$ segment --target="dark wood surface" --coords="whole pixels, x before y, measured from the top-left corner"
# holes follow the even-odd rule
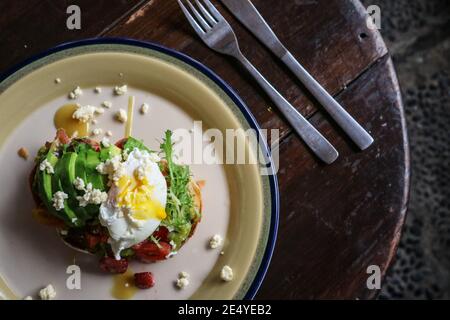
[[[358,0],[279,1],[257,0],[253,2],[285,44],[299,60],[375,137],[375,144],[366,151],[360,153],[306,92],[298,81],[215,0],[216,5],[230,22],[237,34],[244,53],[294,106],[310,119],[339,150],[340,158],[332,165],[321,164],[308,150],[257,85],[230,59],[215,53],[203,45],[193,32],[174,1],[161,0],[141,1],[41,1],[29,0],[27,6],[21,1],[8,0],[0,2],[0,71],[4,71],[15,63],[33,54],[65,41],[97,36],[127,37],[156,42],[188,54],[211,68],[238,92],[264,128],[280,128],[282,135],[279,178],[281,195],[281,210],[279,234],[274,256],[266,278],[257,296],[262,299],[305,298],[372,298],[377,292],[366,288],[366,268],[370,265],[379,265],[384,275],[392,260],[399,240],[406,210],[409,184],[409,156],[402,104],[394,69],[386,48],[378,32],[367,28],[365,10]],[[70,4],[78,4],[82,11],[82,29],[73,32],[65,28],[65,8]]]

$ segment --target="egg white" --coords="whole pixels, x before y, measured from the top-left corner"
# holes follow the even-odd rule
[[[119,207],[117,203],[117,196],[119,192],[118,186],[113,184],[108,193],[108,200],[101,205],[99,219],[102,225],[108,228],[110,237],[109,242],[116,259],[120,259],[120,255],[121,251],[141,242],[147,238],[157,229],[161,222],[158,218],[149,218],[145,220],[138,220],[133,217],[133,210]],[[147,169],[145,173],[147,184],[151,187],[152,195],[152,201],[157,201],[164,209],[166,205],[167,193],[166,181],[160,170],[154,156],[145,151],[134,149],[128,156],[122,167],[122,174],[131,177],[136,173],[134,171],[145,164]]]

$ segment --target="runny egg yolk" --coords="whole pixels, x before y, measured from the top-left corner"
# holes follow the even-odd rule
[[[162,220],[166,218],[165,208],[158,201],[153,199],[153,187],[148,184],[148,178],[138,179],[134,176],[130,177],[131,176],[124,175],[117,181],[118,193],[116,197],[117,206],[129,208],[134,219],[141,220],[157,219]]]

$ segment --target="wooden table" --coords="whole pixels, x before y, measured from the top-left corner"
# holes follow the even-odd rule
[[[406,212],[409,183],[409,155],[404,115],[399,88],[391,59],[379,32],[367,29],[365,9],[358,0],[299,0],[285,1],[253,0],[254,4],[286,45],[301,62],[375,137],[375,144],[361,153],[310,98],[297,80],[220,5],[214,1],[235,29],[244,53],[268,78],[339,150],[340,158],[333,165],[323,165],[311,154],[251,78],[242,72],[239,66],[229,59],[213,52],[203,45],[190,28],[174,0],[127,1],[117,0],[44,1],[38,0],[19,1],[3,0],[0,4],[0,72],[4,71],[24,58],[66,41],[98,36],[127,37],[156,42],[188,54],[208,66],[232,86],[247,104],[263,128],[280,128],[281,134],[279,183],[281,195],[281,216],[278,240],[271,265],[257,298],[264,299],[325,298],[371,298],[377,293],[366,288],[367,270],[368,265],[378,265],[384,275],[395,254]],[[80,6],[82,14],[81,30],[66,29],[66,6],[76,3]]]

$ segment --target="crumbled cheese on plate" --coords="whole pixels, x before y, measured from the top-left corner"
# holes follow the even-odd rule
[[[73,100],[74,99],[76,99],[83,94],[83,93],[80,87],[78,86],[72,90],[69,94],[69,98]]]
[[[127,120],[127,114],[125,110],[123,109],[119,109],[119,110],[115,115],[116,120],[122,123],[125,123]]]
[[[55,298],[56,296],[56,292],[54,288],[50,283],[48,286],[40,290],[39,295],[42,300],[51,300]]]
[[[123,85],[121,86],[115,86],[114,91],[115,94],[118,95],[124,95],[127,91],[128,90],[127,85]]]
[[[92,132],[92,135],[95,136],[101,135],[103,133],[103,129],[99,128],[95,128]]]
[[[224,281],[228,282],[233,280],[233,272],[232,268],[227,265],[225,265],[221,270],[220,274],[220,278]]]
[[[189,279],[190,275],[186,272],[183,271],[179,273],[178,278],[176,281],[176,285],[179,289],[183,289],[189,285]]]
[[[211,249],[215,249],[222,245],[223,239],[220,235],[216,234],[214,236],[210,238],[209,242],[209,246]]]
[[[103,107],[107,109],[110,109],[112,106],[112,102],[108,101],[103,101],[102,104]]]
[[[140,113],[143,114],[143,115],[148,113],[149,109],[149,105],[146,103],[145,103],[141,105],[140,109]]]

